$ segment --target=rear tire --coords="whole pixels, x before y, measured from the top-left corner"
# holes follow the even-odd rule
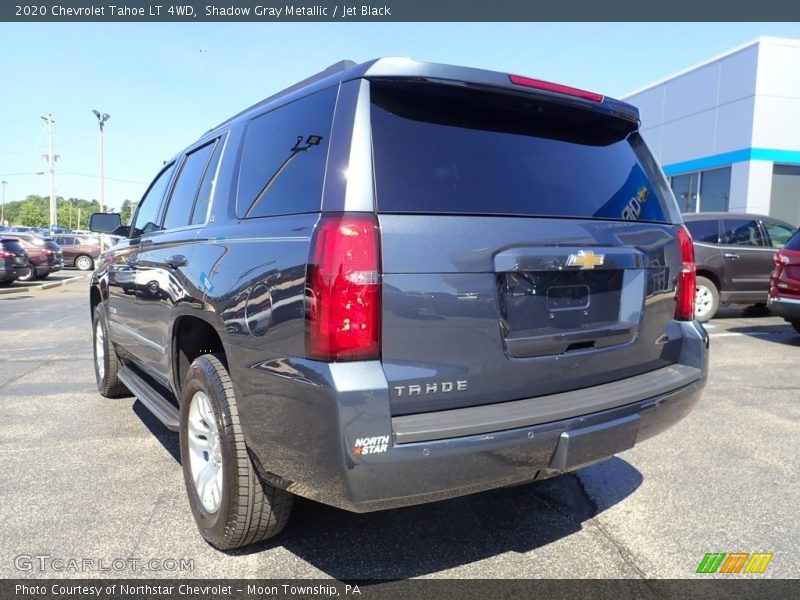
[[[800,334],[800,321],[791,321],[790,323],[791,325],[798,334]]]
[[[712,319],[715,315],[719,306],[719,293],[714,283],[710,280],[698,275],[696,285],[695,308],[695,319],[700,322],[706,322]]]
[[[18,277],[18,281],[27,282],[35,281],[37,278],[37,274],[36,267],[32,263],[28,263],[28,271],[22,276]]]
[[[117,398],[131,395],[126,386],[119,380],[117,375],[119,370],[122,366],[115,349],[109,338],[107,328],[100,305],[94,309],[93,329],[94,364],[97,386],[100,394],[107,398]]]
[[[92,258],[85,255],[81,255],[76,257],[74,263],[76,268],[82,271],[88,271],[92,270],[94,266],[94,262]]]
[[[210,544],[220,549],[233,549],[267,539],[276,535],[286,526],[291,510],[294,496],[289,492],[272,486],[260,478],[250,456],[241,430],[237,405],[232,384],[227,370],[218,356],[208,353],[195,359],[189,369],[182,389],[179,436],[182,468],[191,511],[201,534]]]

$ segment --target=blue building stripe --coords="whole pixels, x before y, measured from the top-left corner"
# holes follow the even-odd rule
[[[754,160],[794,164],[800,164],[800,150],[786,150],[763,148],[746,148],[738,150],[690,160],[663,166],[664,173],[669,176],[684,173],[726,166],[736,163]]]

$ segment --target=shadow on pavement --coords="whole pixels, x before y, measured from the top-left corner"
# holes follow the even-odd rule
[[[280,546],[335,579],[402,579],[421,576],[469,564],[506,553],[525,553],[580,531],[583,523],[601,512],[586,494],[577,475],[566,474],[552,479],[413,507],[362,514],[352,513],[298,498],[287,529],[276,539],[235,551],[231,555],[249,554]],[[632,465],[615,457],[601,463],[605,477],[611,476],[621,484],[603,489],[609,493],[600,503],[607,509],[633,493],[641,485],[642,476]],[[518,574],[523,577],[536,577],[536,572]]]
[[[738,333],[789,346],[800,347],[800,333],[797,333],[791,325],[787,323],[768,325],[761,326],[761,325],[737,327],[731,327],[728,331],[732,333]]]
[[[232,556],[242,556],[282,547],[333,578],[346,580],[363,579],[402,579],[421,576],[469,564],[506,553],[526,553],[580,531],[584,523],[632,494],[642,483],[642,474],[629,463],[616,456],[605,461],[580,469],[581,476],[591,480],[599,496],[595,501],[588,496],[578,476],[572,473],[541,481],[422,505],[363,514],[353,513],[301,498],[296,497],[292,515],[285,531],[276,538],[226,553]],[[178,435],[167,429],[137,400],[132,407],[135,413],[179,465],[180,459]],[[535,577],[537,573],[531,572],[519,576]]]

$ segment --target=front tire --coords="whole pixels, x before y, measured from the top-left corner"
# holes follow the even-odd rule
[[[221,549],[232,549],[264,540],[277,535],[287,524],[293,501],[291,493],[268,484],[260,478],[250,457],[240,426],[237,404],[229,375],[219,356],[208,354],[195,359],[189,369],[182,389],[179,436],[182,468],[191,511],[201,534],[211,545]]]
[[[719,293],[714,283],[710,280],[698,275],[696,285],[695,308],[695,319],[700,322],[707,322],[715,316],[719,306]]]
[[[117,398],[131,395],[128,389],[118,378],[118,371],[122,366],[113,345],[110,340],[101,306],[97,306],[94,311],[93,330],[94,365],[97,385],[100,394],[107,398]]]

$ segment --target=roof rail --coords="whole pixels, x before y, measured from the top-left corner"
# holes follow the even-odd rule
[[[286,88],[254,104],[243,110],[214,127],[208,130],[206,134],[219,128],[233,121],[244,114],[267,104],[277,99],[325,78],[348,69],[357,65],[357,63],[351,60],[342,60],[321,71]]]

